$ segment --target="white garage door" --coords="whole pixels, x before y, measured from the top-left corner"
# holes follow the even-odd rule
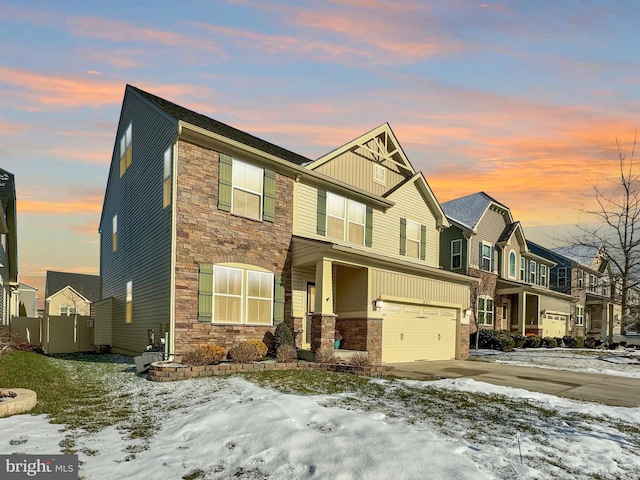
[[[456,309],[433,307],[429,307],[385,302],[383,309],[382,360],[386,363],[394,363],[409,362],[417,360],[442,360],[455,358],[457,341],[456,330]]]
[[[542,317],[543,336],[558,337],[562,337],[567,334],[568,316],[566,315],[551,314],[547,314]]]

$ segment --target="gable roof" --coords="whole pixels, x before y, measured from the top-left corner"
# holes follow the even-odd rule
[[[482,191],[467,196],[445,202],[441,204],[442,209],[449,219],[470,230],[474,230],[480,220],[489,206],[493,203],[509,212],[509,208],[502,204],[484,192]]]
[[[84,301],[89,303],[93,303],[92,302],[79,292],[71,286],[68,285],[54,293],[50,296],[45,298],[45,301],[49,302],[50,301],[54,298],[59,295],[61,295],[67,290],[72,292],[79,297]],[[67,298],[67,300],[72,300],[69,298]]]
[[[52,271],[46,271],[45,298],[48,298],[68,286],[72,287],[79,294],[93,303],[101,299],[101,278],[97,275],[92,275]]]
[[[133,92],[138,95],[147,100],[174,119],[180,120],[239,142],[298,165],[303,165],[312,161],[305,157],[254,136],[223,123],[201,114],[183,107],[140,89],[131,85],[126,85],[126,92]]]
[[[401,147],[389,124],[386,122],[381,125],[341,146],[326,154],[308,165],[308,169],[315,169],[348,151],[353,150],[359,147],[372,151],[364,146],[365,143],[382,135],[385,140],[384,145],[379,145],[379,148],[383,146],[387,149],[387,153],[381,152],[371,152],[382,157],[383,159],[391,162],[413,175],[415,171]]]

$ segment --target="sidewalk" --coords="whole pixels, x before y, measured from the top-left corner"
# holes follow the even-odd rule
[[[445,378],[458,378],[465,377],[492,384],[529,390],[574,399],[616,406],[633,407],[640,407],[640,379],[616,376],[532,367],[526,367],[475,361],[450,360],[446,361],[418,362],[391,364],[395,369],[394,376],[419,380],[431,380]]]

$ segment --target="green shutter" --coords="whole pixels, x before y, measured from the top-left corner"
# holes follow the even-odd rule
[[[219,156],[219,178],[218,201],[218,209],[226,211],[231,211],[232,201],[232,157],[228,155],[220,153]]]
[[[275,282],[274,289],[274,325],[278,325],[284,321],[285,288],[285,277],[281,275],[276,275],[274,278]]]
[[[198,321],[207,322],[212,322],[212,308],[213,286],[213,264],[201,264],[199,272],[198,301]]]
[[[421,260],[425,260],[426,256],[426,227],[425,225],[421,225],[421,233],[420,254],[420,258]]]
[[[400,218],[400,247],[399,254],[405,256],[406,254],[406,219],[404,218]]]
[[[372,207],[367,205],[366,208],[366,218],[365,241],[365,247],[372,247],[373,219],[373,211]]]
[[[327,192],[324,190],[318,190],[317,199],[317,234],[322,235],[326,235],[326,202]]]
[[[275,220],[275,205],[276,183],[276,173],[272,170],[264,169],[264,181],[263,204],[263,221],[274,222]]]

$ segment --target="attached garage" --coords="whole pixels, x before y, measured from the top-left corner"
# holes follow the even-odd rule
[[[441,360],[454,359],[456,355],[457,335],[457,309],[438,307],[385,302],[382,309],[383,315],[382,340],[382,361],[386,363],[394,363],[409,362],[419,360]]]
[[[568,315],[556,314],[548,314],[542,316],[542,324],[543,336],[556,337],[564,337],[567,333],[568,319]]]

